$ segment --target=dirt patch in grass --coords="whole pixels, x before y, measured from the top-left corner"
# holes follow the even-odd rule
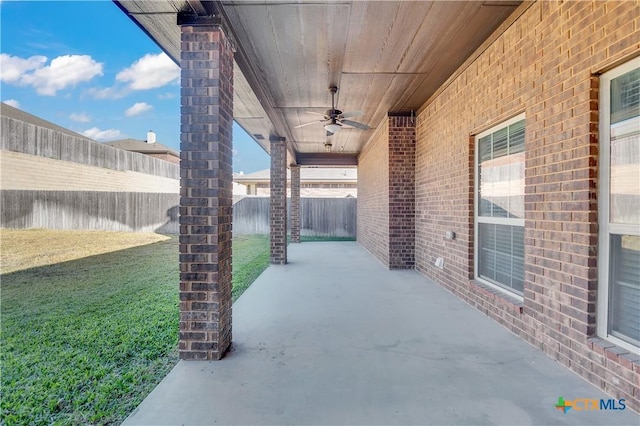
[[[99,231],[79,231],[36,229],[24,230],[0,229],[0,273],[5,274],[30,268],[54,264],[87,257],[168,240],[168,236],[152,233],[134,233]]]

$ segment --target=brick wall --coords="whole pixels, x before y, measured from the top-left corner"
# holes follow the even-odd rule
[[[416,268],[572,370],[617,398],[625,398],[632,409],[640,410],[640,358],[595,337],[597,266],[598,84],[597,74],[637,55],[640,51],[640,9],[637,2],[540,2],[520,7],[522,15],[422,108],[418,117],[416,160]],[[474,135],[522,112],[526,115],[525,202],[525,279],[524,304],[473,281],[473,227]],[[437,256],[445,259],[443,271],[432,264]],[[444,240],[444,232],[456,231],[456,240]]]
[[[287,177],[286,158],[287,154],[286,141],[282,138],[273,138],[270,142],[271,165],[270,172],[270,260],[271,264],[285,264],[287,261]]]
[[[400,116],[390,116],[385,119],[358,158],[358,226],[357,237],[359,242],[385,265],[391,269],[413,269],[415,262],[415,193],[414,189],[415,175],[415,121],[412,117]]]
[[[391,116],[389,120],[389,233],[390,244],[389,249],[389,268],[394,269],[413,269],[415,264],[415,121],[413,117],[401,116]]]
[[[215,360],[222,357],[231,343],[231,277],[232,163],[233,76],[233,51],[222,30],[216,27],[204,26],[183,26],[181,36],[181,111],[182,115],[181,136],[181,180],[179,256],[180,260],[180,336],[179,347],[181,359]]]
[[[389,267],[389,143],[388,139],[389,127],[389,120],[385,119],[358,158],[358,201],[357,240],[361,244],[384,264]]]

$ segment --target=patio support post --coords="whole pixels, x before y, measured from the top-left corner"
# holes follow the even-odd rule
[[[290,165],[291,175],[291,210],[290,214],[291,216],[290,220],[291,226],[291,243],[300,243],[300,177],[300,166],[296,165]]]
[[[389,115],[388,150],[389,154],[389,269],[413,269],[415,265],[415,156],[416,134],[414,117],[401,115]]]
[[[221,27],[209,23],[202,26],[201,22],[181,25],[181,117],[180,214],[179,258],[180,266],[180,325],[179,348],[180,358],[184,360],[220,360],[231,344],[232,272],[231,268],[232,218],[232,131],[233,109],[233,50]]]
[[[287,177],[287,172],[286,161],[287,155],[286,142],[285,138],[272,136],[270,140],[271,167],[270,172],[270,262],[273,264],[286,264],[287,260],[287,191],[286,187]]]

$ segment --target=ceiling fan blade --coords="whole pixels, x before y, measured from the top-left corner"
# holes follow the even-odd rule
[[[326,137],[329,137],[334,135],[334,133],[327,130],[326,133]]]
[[[363,130],[369,130],[370,128],[369,126],[364,124],[349,120],[340,120],[341,123],[349,126],[357,128]]]
[[[347,112],[340,114],[340,118],[345,118],[359,116],[365,114],[361,111],[350,111],[352,112]]]
[[[311,122],[306,123],[293,127],[295,128],[299,128],[307,126],[314,124],[322,123],[322,121],[313,121]]]

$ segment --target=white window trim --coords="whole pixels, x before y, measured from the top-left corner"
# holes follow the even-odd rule
[[[609,269],[610,245],[610,233],[633,235],[638,233],[638,227],[634,225],[616,224],[610,224],[610,146],[610,84],[612,80],[638,67],[637,61],[631,61],[601,75],[600,79],[599,122],[599,143],[600,147],[599,166],[598,211],[599,224],[598,247],[598,278],[596,332],[598,336],[607,339],[612,343],[629,350],[633,353],[640,354],[640,348],[609,334],[608,330],[609,308],[609,285],[610,273]]]
[[[524,302],[524,296],[517,293],[510,291],[506,288],[496,284],[479,276],[478,272],[479,270],[478,235],[479,227],[477,223],[486,223],[512,225],[525,227],[525,219],[510,219],[490,217],[483,218],[481,222],[478,221],[479,187],[478,168],[479,152],[478,143],[481,138],[487,135],[525,119],[525,112],[518,115],[500,123],[474,136],[474,232],[474,279],[501,292],[507,296],[517,299],[520,303]]]

